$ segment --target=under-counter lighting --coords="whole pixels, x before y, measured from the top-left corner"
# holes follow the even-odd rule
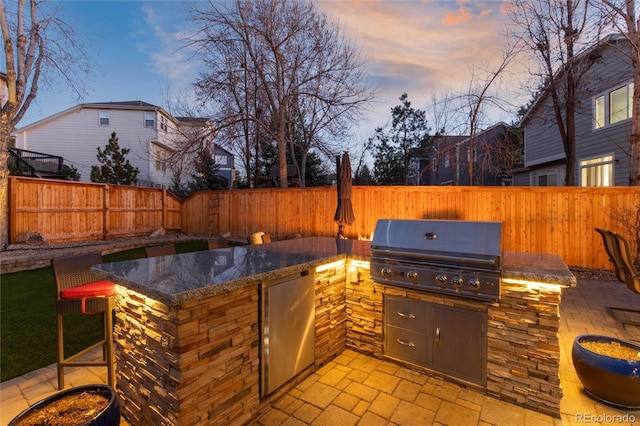
[[[351,259],[349,262],[349,266],[359,268],[357,267],[366,268],[370,268],[370,262],[368,261],[359,260]]]
[[[550,291],[552,290],[559,291],[559,285],[555,283],[551,283],[532,281],[523,280],[515,279],[505,278],[501,279],[502,283],[510,284],[523,285],[529,288],[539,290],[546,290]]]
[[[345,259],[321,265],[317,267],[316,268],[316,272],[323,272],[332,269],[340,267],[343,267],[345,264]]]

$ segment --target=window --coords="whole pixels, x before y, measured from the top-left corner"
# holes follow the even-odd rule
[[[595,101],[595,128],[597,129],[603,127],[605,124],[605,105],[604,96],[599,96]]]
[[[225,155],[215,155],[214,157],[214,161],[216,165],[227,165],[227,156]]]
[[[167,152],[163,150],[158,148],[156,151],[156,159],[155,166],[156,170],[164,172],[166,171],[166,166]]]
[[[610,93],[610,122],[611,124],[630,118],[632,114],[632,102],[633,84],[620,88]],[[631,88],[631,91],[628,89]]]
[[[444,167],[447,168],[450,166],[450,155],[451,151],[446,151],[445,154],[444,163]]]
[[[531,186],[558,186],[558,173],[542,173],[544,174],[531,175]]]
[[[588,186],[613,186],[613,155],[608,155],[603,157],[589,159],[580,161],[580,166],[581,186],[585,187]]]
[[[168,130],[168,123],[166,117],[162,116],[160,118],[160,129],[165,132],[169,131]]]
[[[99,111],[99,125],[104,126],[108,126],[110,123],[110,116],[109,111]]]
[[[634,83],[617,88],[595,98],[593,107],[594,109],[594,129],[598,129],[610,125],[632,118],[633,112],[632,96],[633,98]]]
[[[145,112],[144,115],[144,126],[147,127],[155,128],[155,113],[153,112]]]

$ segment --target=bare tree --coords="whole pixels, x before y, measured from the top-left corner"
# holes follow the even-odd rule
[[[40,84],[61,80],[80,97],[83,93],[80,78],[88,72],[88,61],[79,43],[80,38],[74,33],[73,29],[57,17],[55,9],[47,9],[44,2],[33,0],[18,0],[15,5],[5,6],[4,0],[0,0],[0,28],[2,32],[6,71],[6,76],[0,76],[6,83],[7,99],[4,105],[0,105],[0,245],[4,248],[8,243],[8,179],[9,171],[7,167],[8,147],[11,132],[18,124],[36,97]]]
[[[306,144],[320,142],[318,129],[310,130],[309,120],[319,120],[310,112],[322,110],[324,123],[334,123],[340,117],[354,119],[371,96],[363,84],[362,63],[358,52],[342,33],[337,25],[328,21],[325,15],[318,13],[311,1],[281,0],[263,0],[249,1],[238,0],[229,3],[210,1],[204,6],[197,4],[191,17],[199,26],[199,32],[191,38],[190,44],[196,47],[207,68],[199,77],[196,86],[203,99],[215,103],[219,106],[215,121],[215,129],[234,128],[238,135],[245,133],[244,143],[248,143],[249,122],[255,125],[254,136],[263,135],[276,142],[279,165],[280,187],[287,188],[287,172],[286,149],[291,145],[294,126],[303,124],[311,136],[306,138]]]
[[[486,108],[490,106],[505,109],[506,103],[498,95],[491,91],[497,84],[505,72],[510,63],[518,53],[515,43],[503,53],[502,59],[498,67],[493,70],[487,71],[483,77],[477,77],[473,71],[467,94],[463,96],[466,100],[469,116],[469,156],[468,169],[469,185],[473,186],[476,182],[474,176],[478,173],[474,173],[475,156],[477,149],[475,142],[475,136],[482,125],[483,114]]]
[[[512,0],[510,16],[519,32],[512,34],[535,58],[538,69],[532,71],[537,80],[536,86],[543,85],[545,92],[551,99],[552,114],[561,138],[566,159],[566,173],[565,184],[569,186],[575,185],[575,125],[578,89],[584,74],[593,62],[594,58],[589,55],[580,55],[581,51],[593,45],[599,37],[599,22],[592,14],[587,0]]]
[[[629,181],[629,185],[634,186],[640,186],[640,18],[636,13],[635,0],[594,0],[594,2],[608,19],[612,26],[628,40],[630,47],[629,51],[624,53],[630,58],[634,71],[633,77],[634,87],[632,106],[633,113],[630,140],[631,152],[631,172]]]

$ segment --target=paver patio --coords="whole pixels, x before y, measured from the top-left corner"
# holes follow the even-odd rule
[[[561,419],[555,418],[492,398],[449,382],[412,371],[394,363],[369,357],[349,349],[310,376],[276,403],[274,407],[255,421],[254,425],[420,425],[431,424],[454,425],[575,425],[587,423],[595,425],[614,424],[640,424],[640,410],[631,411],[618,409],[595,401],[584,393],[571,363],[571,346],[576,336],[586,333],[603,334],[625,339],[640,339],[640,327],[624,321],[633,321],[635,315],[608,309],[613,308],[640,310],[640,295],[630,292],[624,284],[615,281],[583,279],[578,276],[578,286],[563,291],[560,332],[561,354],[560,377],[564,395],[561,404]],[[55,364],[0,384],[0,424],[6,424],[16,415],[31,404],[57,391],[57,382]],[[92,383],[106,383],[106,369],[97,367],[79,367],[67,370],[67,386],[73,386]]]

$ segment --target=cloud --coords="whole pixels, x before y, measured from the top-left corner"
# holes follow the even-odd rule
[[[379,100],[376,116],[380,122],[388,118],[390,108],[398,104],[398,97],[405,91],[416,107],[425,109],[432,95],[447,91],[463,94],[469,89],[472,79],[495,67],[502,57],[502,47],[505,43],[501,32],[508,19],[501,11],[504,2],[498,1],[465,0],[458,1],[425,0],[417,1],[316,1],[317,8],[336,20],[349,36],[353,37],[362,48],[363,56],[369,59],[366,68],[370,82],[378,88]],[[519,85],[514,83],[509,90],[515,90]],[[506,90],[504,96],[511,96]]]
[[[470,22],[473,18],[473,16],[470,9],[461,5],[457,13],[453,12],[448,13],[443,17],[442,22],[446,25],[451,26]]]
[[[159,75],[167,81],[184,85],[192,82],[196,72],[196,65],[188,60],[189,53],[182,48],[182,40],[185,29],[178,27],[178,23],[183,26],[189,25],[187,19],[173,19],[183,11],[177,9],[174,14],[158,13],[156,7],[166,8],[169,3],[162,3],[144,2],[140,8],[144,18],[143,22],[149,35],[140,42],[139,49],[142,53],[149,56],[149,64],[155,71]]]

